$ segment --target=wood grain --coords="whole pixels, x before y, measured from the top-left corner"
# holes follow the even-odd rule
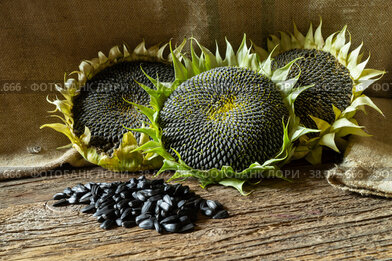
[[[107,231],[100,229],[95,219],[89,215],[80,213],[80,206],[53,208],[51,196],[66,187],[80,183],[122,180],[123,182],[136,174],[117,174],[98,168],[91,169],[67,170],[57,171],[48,176],[8,181],[0,183],[0,260],[29,260],[33,259],[48,260],[83,260],[100,259],[121,260],[125,259],[142,260],[231,260],[251,259],[276,260],[357,259],[371,260],[392,258],[392,200],[374,197],[365,197],[336,190],[327,184],[321,172],[310,169],[300,171],[298,176],[294,177],[292,182],[274,179],[264,181],[254,188],[254,192],[247,197],[241,196],[233,189],[215,186],[202,190],[194,179],[184,182],[205,198],[216,199],[223,203],[231,215],[230,219],[216,220],[199,217],[196,232],[185,234],[173,234],[159,235],[155,231],[136,228],[127,229],[119,228]]]

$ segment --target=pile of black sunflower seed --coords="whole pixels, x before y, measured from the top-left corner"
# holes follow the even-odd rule
[[[137,225],[141,228],[146,229],[154,229],[160,233],[168,232],[179,233],[192,231],[199,211],[206,216],[216,219],[227,218],[229,214],[218,201],[204,199],[190,190],[188,186],[184,186],[180,184],[171,184],[165,183],[163,179],[147,180],[144,175],[138,178],[132,178],[126,182],[96,183],[78,184],[72,188],[68,187],[61,192],[54,195],[53,199],[57,201],[52,205],[56,207],[63,206],[70,204],[89,204],[80,211],[86,213],[94,213],[94,217],[101,223],[100,227],[104,229],[109,229],[119,226],[129,228]]]

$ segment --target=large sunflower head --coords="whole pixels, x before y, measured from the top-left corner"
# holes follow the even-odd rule
[[[130,131],[125,128],[136,128],[141,127],[142,121],[146,120],[145,116],[137,111],[134,106],[126,101],[131,101],[145,105],[149,105],[149,97],[137,83],[142,83],[154,87],[143,72],[160,77],[164,82],[174,81],[174,70],[171,64],[173,55],[178,55],[185,42],[164,58],[164,52],[167,44],[161,47],[157,45],[147,49],[143,40],[131,53],[124,44],[122,50],[117,46],[113,47],[107,56],[100,51],[97,58],[84,61],[79,65],[79,71],[71,73],[75,78],[65,75],[64,87],[57,86],[57,90],[63,95],[64,99],[47,100],[56,106],[55,112],[60,111],[64,116],[52,115],[61,119],[63,123],[45,124],[41,127],[50,127],[66,135],[71,141],[73,145],[87,161],[115,171],[133,171],[158,168],[162,165],[162,159],[155,153],[144,154],[134,151],[137,147],[145,143],[150,139],[146,135]]]
[[[243,193],[242,186],[245,181],[267,171],[271,171],[266,175],[277,175],[278,166],[291,158],[293,150],[293,143],[299,136],[312,130],[300,127],[294,113],[293,103],[298,94],[309,86],[293,91],[293,87],[298,78],[286,79],[294,60],[279,69],[273,69],[271,56],[262,63],[247,45],[245,36],[237,52],[235,53],[228,40],[225,59],[221,58],[218,47],[215,55],[196,41],[201,50],[200,56],[195,52],[191,43],[191,58],[183,57],[183,64],[174,56],[173,61],[177,79],[172,83],[161,83],[159,79],[151,79],[155,87],[142,86],[150,96],[150,106],[136,105],[150,120],[149,127],[141,128],[137,130],[150,136],[153,139],[137,149],[149,153],[156,153],[164,157],[164,164],[159,173],[166,170],[176,170],[171,179],[193,177],[199,178],[203,187],[212,183],[219,183],[224,185],[233,186]]]
[[[278,67],[298,57],[304,57],[299,59],[289,72],[289,76],[297,75],[300,69],[301,74],[294,88],[309,85],[314,85],[314,87],[302,92],[295,102],[295,111],[304,126],[310,128],[319,128],[320,134],[305,135],[301,139],[301,143],[297,148],[295,158],[305,157],[309,162],[316,164],[321,162],[322,146],[326,146],[338,152],[339,148],[343,148],[346,142],[342,138],[350,134],[368,136],[353,118],[357,110],[364,110],[365,104],[381,112],[371,100],[363,92],[367,87],[380,78],[386,72],[378,70],[365,68],[370,56],[362,62],[363,56],[360,52],[362,44],[350,52],[351,40],[346,41],[347,25],[342,30],[329,36],[324,40],[321,32],[322,20],[314,33],[311,24],[306,36],[299,32],[294,23],[294,32],[289,34],[281,32],[280,37],[273,35],[267,40],[268,52],[255,45],[255,50],[262,59],[271,54],[274,58],[274,67]]]

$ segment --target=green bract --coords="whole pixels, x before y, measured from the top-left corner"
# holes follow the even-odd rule
[[[322,145],[339,152],[339,147],[343,149],[346,142],[342,137],[349,135],[369,136],[353,117],[358,110],[365,111],[365,105],[373,108],[382,114],[381,110],[363,93],[367,87],[382,77],[385,72],[372,69],[364,69],[370,57],[363,61],[360,52],[362,45],[350,52],[351,40],[346,42],[346,26],[340,31],[332,34],[324,41],[321,31],[322,21],[313,34],[312,24],[309,30],[305,36],[298,31],[294,24],[294,33],[287,34],[281,31],[280,37],[272,35],[268,42],[268,52],[255,45],[255,50],[262,59],[272,55],[277,59],[285,56],[290,58],[307,53],[310,61],[314,66],[315,70],[309,69],[309,63],[302,71],[301,77],[306,78],[306,84],[314,84],[315,88],[300,95],[306,100],[299,105],[306,111],[315,113],[301,116],[299,110],[297,115],[302,117],[301,124],[310,125],[309,122],[316,125],[320,132],[320,135],[305,135],[301,137],[299,145],[296,149],[294,158],[304,158],[313,164],[321,163]],[[333,76],[329,82],[328,77],[324,77],[325,69],[320,69],[320,56],[329,57]],[[332,90],[325,89],[324,84],[330,84],[336,88]],[[302,78],[294,88],[301,87]],[[318,101],[319,106],[309,100]],[[343,83],[349,83],[344,88]],[[313,119],[314,123],[310,120],[309,116]],[[336,80],[338,84],[331,82]],[[298,63],[300,69],[302,64]]]
[[[230,43],[226,40],[227,45],[225,59],[221,58],[218,47],[215,55],[196,41],[201,50],[201,54],[197,55],[191,43],[191,58],[183,57],[184,64],[173,55],[173,62],[176,76],[176,80],[172,83],[163,83],[156,79],[149,77],[157,89],[149,88],[141,83],[142,88],[150,95],[150,107],[135,104],[143,114],[147,116],[150,121],[144,128],[134,129],[134,131],[138,131],[148,135],[153,139],[134,150],[146,153],[156,153],[164,158],[164,163],[158,174],[168,170],[174,170],[175,172],[171,179],[178,179],[182,178],[195,177],[200,180],[202,188],[210,184],[218,183],[227,186],[235,187],[241,194],[245,194],[242,187],[248,179],[257,177],[257,175],[280,177],[283,178],[278,170],[280,166],[289,161],[294,152],[295,148],[293,142],[303,135],[307,133],[316,131],[298,125],[299,119],[295,116],[293,103],[299,94],[310,86],[294,89],[293,87],[298,79],[299,75],[291,79],[287,79],[288,73],[295,60],[280,68],[273,71],[271,67],[272,60],[270,56],[262,63],[246,44],[246,36],[235,54]],[[226,67],[224,66],[247,68],[259,73],[273,82],[280,92],[284,103],[288,109],[290,117],[287,122],[282,121],[283,128],[282,145],[280,151],[272,158],[263,162],[255,162],[245,169],[241,171],[236,171],[230,166],[225,166],[205,170],[195,169],[191,168],[187,163],[182,160],[181,156],[177,151],[175,157],[165,149],[162,138],[163,134],[159,123],[160,119],[160,113],[166,101],[179,85],[194,76],[210,70],[217,67]]]

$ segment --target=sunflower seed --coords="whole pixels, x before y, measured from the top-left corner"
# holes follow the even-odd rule
[[[56,207],[68,205],[69,203],[67,199],[63,198],[64,199],[61,199],[52,204],[52,206]]]
[[[78,184],[72,188],[72,191],[78,193],[84,193],[88,191],[83,184],[80,183]]]
[[[84,194],[79,200],[80,203],[90,203],[92,194],[90,193],[92,192],[88,192]]]
[[[146,219],[141,222],[138,224],[140,228],[147,229],[152,229],[154,227],[154,223],[153,219],[149,218],[150,219]]]
[[[122,224],[123,227],[128,228],[136,226],[136,222],[134,221],[123,221]]]
[[[214,215],[214,210],[210,209],[205,209],[203,212],[203,214],[207,216],[211,216]]]
[[[183,207],[186,202],[186,200],[181,200],[177,203],[177,207],[179,208]]]
[[[134,200],[132,200],[127,204],[131,207],[138,207],[142,205],[143,203],[143,201],[136,199]]]
[[[163,202],[164,201],[171,206],[173,205],[172,198],[173,197],[171,197],[167,194],[165,194],[163,198]]]
[[[144,213],[145,214],[138,215],[135,220],[138,225],[144,220],[148,219],[152,217],[150,214]]]
[[[112,207],[110,206],[105,206],[105,207],[97,209],[96,213],[92,216],[100,216],[104,213],[106,213],[111,210],[112,210]]]
[[[120,193],[121,198],[126,199],[124,198],[129,198],[132,194],[132,192],[128,190],[125,190]]]
[[[112,219],[114,219],[116,217],[114,209],[109,209],[111,210],[108,210],[101,215],[105,220]]]
[[[128,206],[129,200],[127,199],[123,199],[116,204],[118,209],[121,209]]]
[[[131,214],[132,211],[131,208],[128,208],[124,210],[120,218],[121,220],[125,220],[129,219],[132,215]]]
[[[160,206],[160,208],[166,212],[168,212],[169,211],[171,206],[166,202],[162,202],[159,206]]]
[[[158,201],[156,200],[162,199],[162,195],[158,195],[160,194],[152,196],[148,199],[148,201],[153,202]]]
[[[105,220],[100,226],[102,228],[106,230],[110,229],[114,227],[116,223],[112,220],[108,219],[109,220]]]
[[[73,195],[69,198],[67,199],[70,204],[73,204],[78,203],[78,199],[76,195],[75,194]]]
[[[133,208],[131,212],[132,215],[135,216],[142,214],[141,213],[141,208]]]
[[[147,201],[143,204],[142,210],[141,208],[141,213],[151,213],[152,211],[153,206],[155,209],[155,206],[151,203],[153,202]]]
[[[82,209],[81,210],[82,213],[90,213],[95,212],[96,208],[95,210],[95,206],[96,205],[92,204],[87,206]]]
[[[190,223],[189,223],[185,225],[178,231],[181,232],[188,232],[194,230],[194,224]]]
[[[115,221],[117,226],[119,227],[122,226],[122,220],[120,219],[116,219]]]
[[[216,219],[221,219],[228,218],[229,216],[228,212],[225,210],[221,210],[219,211],[211,218]]]
[[[183,224],[187,224],[191,222],[188,216],[181,216],[180,218],[179,216],[179,221]]]
[[[206,203],[209,208],[215,210],[224,208],[223,207],[219,202],[211,200],[206,200]]]
[[[178,220],[178,216],[177,215],[173,215],[165,218],[161,221],[160,222],[161,224],[166,223],[173,223],[177,221]]]
[[[59,192],[61,193],[57,193],[53,196],[53,200],[57,200],[62,199],[67,197],[68,196],[64,193],[63,193]]]
[[[180,224],[176,223],[165,223],[161,225],[163,226],[163,228],[168,232],[177,232],[179,231],[181,227]]]
[[[101,223],[105,221],[105,220],[102,216],[98,216],[97,219],[98,222]]]
[[[127,188],[125,184],[120,184],[115,191],[115,194],[118,194],[125,190]]]
[[[73,193],[73,192],[71,188],[69,187],[68,187],[64,189],[63,193],[65,193],[69,198]]]
[[[121,196],[117,195],[113,195],[112,198],[116,203],[120,202],[122,200]]]
[[[156,180],[152,180],[151,183],[152,186],[160,186],[164,184],[164,179],[154,179]]]

